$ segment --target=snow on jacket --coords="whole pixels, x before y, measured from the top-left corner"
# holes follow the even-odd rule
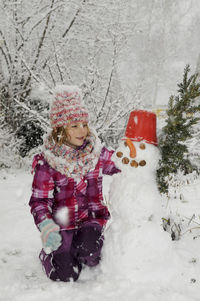
[[[33,160],[33,168],[35,172],[32,187],[32,195],[29,202],[36,226],[45,219],[48,218],[53,218],[56,223],[60,225],[61,229],[72,229],[77,228],[85,221],[93,221],[98,223],[102,226],[104,226],[109,218],[110,214],[107,207],[104,204],[102,192],[102,186],[103,174],[110,175],[120,172],[111,159],[113,152],[104,147],[103,147],[98,161],[94,170],[91,171],[78,183],[72,178],[67,177],[51,167],[44,158],[42,153],[35,156]],[[60,223],[60,220],[56,220],[56,214],[60,209],[68,207],[68,224],[64,225]]]

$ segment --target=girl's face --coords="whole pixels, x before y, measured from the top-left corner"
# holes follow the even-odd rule
[[[75,148],[81,146],[84,142],[88,134],[88,124],[85,122],[71,122],[66,128],[67,142],[71,147]]]

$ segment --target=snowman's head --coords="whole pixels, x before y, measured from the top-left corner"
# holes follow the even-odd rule
[[[114,155],[114,160],[116,164],[122,171],[134,169],[141,173],[143,169],[144,172],[151,171],[151,172],[156,170],[159,159],[159,152],[157,147],[156,124],[156,116],[154,113],[142,110],[136,110],[131,112],[129,118],[128,123],[126,128],[125,137],[121,142],[119,146]]]
[[[132,141],[129,139],[122,141],[113,156],[113,159],[116,165],[123,171],[136,172],[142,173],[149,172],[153,172],[157,169],[157,165],[159,160],[159,151],[157,147],[155,145],[147,143],[144,141]]]

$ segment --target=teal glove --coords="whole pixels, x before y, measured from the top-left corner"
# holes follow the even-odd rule
[[[38,226],[41,232],[41,237],[44,250],[46,254],[48,254],[58,249],[61,244],[61,240],[62,240],[61,236],[59,232],[60,231],[60,227],[51,219],[46,219],[42,221]]]

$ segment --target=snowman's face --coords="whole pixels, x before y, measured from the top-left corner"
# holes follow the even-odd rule
[[[116,164],[119,168],[123,170],[128,168],[129,170],[132,169],[152,169],[156,169],[159,158],[159,153],[157,147],[151,144],[149,144],[143,141],[138,142],[134,141],[130,141],[130,138],[128,142],[128,144],[126,141],[122,141],[116,151],[114,155],[114,160]]]

